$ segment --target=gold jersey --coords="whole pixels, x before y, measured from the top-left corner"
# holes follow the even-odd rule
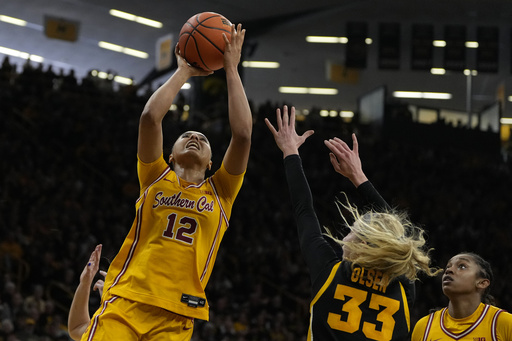
[[[414,329],[411,340],[416,341],[458,340],[463,341],[505,341],[512,340],[512,314],[493,306],[481,303],[475,312],[471,315],[465,318],[459,319],[455,319],[450,316],[446,307],[420,319]]]
[[[163,157],[149,164],[138,161],[138,172],[141,191],[136,204],[136,215],[132,226],[119,252],[109,267],[105,285],[108,293],[165,309],[184,316],[208,320],[209,316],[209,308],[204,290],[210,277],[220,243],[227,228],[233,203],[241,187],[244,175],[230,175],[222,165],[214,175],[197,184],[184,181],[168,166]]]

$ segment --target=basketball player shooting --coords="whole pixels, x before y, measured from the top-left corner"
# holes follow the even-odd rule
[[[212,176],[205,179],[206,171],[212,167],[210,144],[206,136],[197,131],[187,131],[176,139],[167,163],[163,153],[163,143],[162,122],[176,96],[186,81],[193,76],[208,76],[211,72],[192,67],[182,57],[178,48],[174,49],[179,67],[174,73],[148,100],[140,118],[138,141],[138,174],[140,186],[140,196],[136,203],[135,219],[129,232],[117,255],[111,264],[105,282],[101,306],[93,316],[82,340],[191,340],[194,319],[209,320],[209,307],[205,291],[223,235],[227,229],[233,203],[242,185],[250,151],[252,128],[251,112],[237,68],[240,61],[245,32],[240,25],[231,27],[231,40],[225,39],[224,66],[228,91],[228,114],[232,136],[219,169]]]

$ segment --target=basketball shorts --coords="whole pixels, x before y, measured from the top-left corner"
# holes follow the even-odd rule
[[[138,340],[167,341],[187,341],[191,339],[193,331],[194,322],[193,318],[182,316],[161,308],[134,301],[117,296],[112,296],[107,293],[101,307],[96,311],[86,331],[80,341],[105,341],[120,340],[127,341]]]

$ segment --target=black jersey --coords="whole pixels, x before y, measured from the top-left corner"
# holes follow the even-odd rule
[[[310,306],[310,321],[308,340],[376,340],[380,341],[393,340],[406,340],[410,332],[410,311],[415,295],[414,283],[404,278],[395,279],[386,286],[381,285],[382,272],[371,269],[361,268],[341,259],[339,252],[324,238],[319,221],[314,210],[311,192],[302,168],[301,158],[297,155],[285,157],[284,164],[299,235],[301,250],[310,271],[312,286],[312,300]],[[369,181],[358,186],[358,191],[368,203],[382,209],[389,208],[387,204]]]

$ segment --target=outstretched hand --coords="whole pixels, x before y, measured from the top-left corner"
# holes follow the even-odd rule
[[[363,171],[358,149],[358,142],[355,134],[352,134],[353,150],[342,140],[336,137],[333,139],[325,140],[324,143],[330,150],[330,160],[336,172],[346,177],[357,187],[362,183],[368,180]]]
[[[277,145],[283,153],[283,158],[289,155],[295,154],[299,154],[298,151],[299,147],[304,143],[306,139],[314,133],[313,129],[307,131],[301,135],[297,135],[295,128],[295,109],[292,105],[289,116],[288,112],[288,108],[285,104],[283,107],[282,115],[279,107],[276,111],[277,125],[277,131],[267,118],[265,118],[265,123],[273,135]]]
[[[84,268],[80,276],[80,282],[90,286],[95,276],[99,269],[100,258],[101,256],[102,246],[100,243],[91,254],[88,262]]]
[[[206,71],[191,65],[181,56],[179,48],[179,44],[176,44],[174,52],[177,60],[178,69],[182,69],[187,71],[189,75],[189,77],[196,76],[207,76],[213,74],[213,71]]]
[[[242,46],[245,38],[245,34],[246,30],[242,28],[241,24],[236,25],[232,24],[231,27],[231,42],[223,32],[223,38],[225,43],[224,60],[224,69],[226,70],[232,67],[237,68],[241,58]]]

